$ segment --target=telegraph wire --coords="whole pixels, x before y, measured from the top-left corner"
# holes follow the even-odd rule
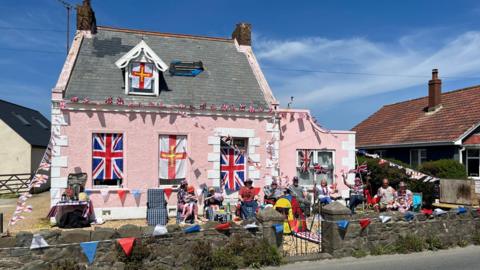
[[[15,31],[41,31],[58,32],[66,32],[65,30],[55,29],[51,29],[37,28],[19,27],[6,27],[0,26],[0,30]]]

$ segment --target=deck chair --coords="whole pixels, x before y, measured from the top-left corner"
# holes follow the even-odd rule
[[[422,193],[413,193],[412,204],[412,209],[414,212],[418,212],[420,211],[422,207],[423,195]]]

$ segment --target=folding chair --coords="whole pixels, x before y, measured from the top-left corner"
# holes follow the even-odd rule
[[[422,207],[423,195],[422,193],[413,193],[412,203],[412,207],[413,211],[418,212],[420,211]]]

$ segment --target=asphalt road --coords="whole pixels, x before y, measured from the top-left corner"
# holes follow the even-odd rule
[[[370,256],[358,259],[354,258],[349,258],[295,263],[276,268],[266,268],[269,269],[291,269],[298,270],[303,269],[348,270],[366,269],[369,270],[424,270],[479,270],[480,268],[480,246],[470,246],[465,248],[458,248],[433,252],[415,253],[404,255]]]

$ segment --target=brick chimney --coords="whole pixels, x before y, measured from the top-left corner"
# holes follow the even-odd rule
[[[91,6],[90,0],[83,0],[83,1],[82,5],[77,5],[77,30],[84,30],[91,31],[92,34],[95,34],[97,31],[95,14]]]
[[[235,25],[237,26],[236,27],[232,34],[232,39],[236,39],[239,45],[242,45],[251,46],[251,24],[247,23],[239,23]]]
[[[432,78],[429,82],[429,94],[427,111],[429,112],[434,111],[440,108],[441,106],[441,86],[442,82],[441,81],[438,77],[438,70],[433,68],[432,73]]]

